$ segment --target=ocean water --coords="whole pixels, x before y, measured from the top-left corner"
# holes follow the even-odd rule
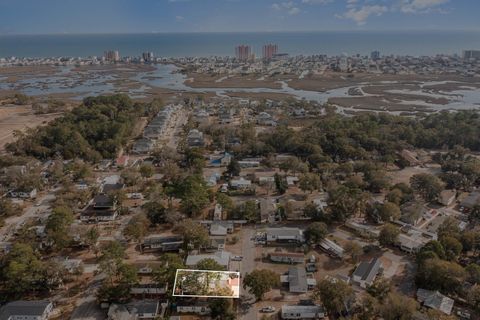
[[[161,57],[210,56],[233,56],[235,46],[239,44],[249,44],[257,55],[261,54],[262,46],[267,43],[273,43],[278,44],[280,52],[292,55],[299,55],[326,54],[330,55],[349,54],[368,54],[374,50],[378,50],[385,55],[395,54],[402,55],[410,55],[461,54],[462,50],[469,49],[480,49],[480,32],[429,32],[425,31],[393,32],[382,32],[283,32],[261,33],[191,33],[119,34],[73,35],[0,35],[0,57],[57,57],[61,56],[76,57],[101,56],[105,50],[119,50],[122,56],[139,56],[142,52],[150,51]]]

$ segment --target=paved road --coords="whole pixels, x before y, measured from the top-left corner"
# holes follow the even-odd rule
[[[0,230],[0,241],[7,241],[11,238],[13,234],[25,224],[28,219],[36,217],[41,217],[47,215],[49,212],[50,206],[50,202],[55,199],[54,190],[36,200],[35,203],[39,203],[42,205],[38,206],[33,205],[25,210],[22,215],[17,216],[13,216],[6,219],[4,226]]]
[[[255,230],[251,227],[245,227],[242,231],[241,239],[242,243],[241,254],[243,258],[240,269],[241,275],[243,280],[246,273],[252,272],[255,268],[256,249],[254,242],[250,240],[255,234]],[[240,315],[241,319],[248,320],[257,320],[257,311],[254,304],[255,298],[249,292],[242,287],[240,293],[241,299],[240,297],[238,311]]]
[[[76,307],[74,310],[70,319],[73,320],[106,320],[106,310],[102,310],[99,305],[97,301],[95,296],[96,292],[99,287],[104,276],[102,275],[97,275],[93,281],[89,285],[82,298],[78,299],[76,303]]]
[[[181,108],[178,112],[178,113],[175,117],[175,123],[173,129],[170,129],[167,135],[166,136],[167,141],[168,141],[166,145],[172,149],[176,149],[178,146],[180,136],[183,129],[183,125],[187,122],[188,118],[188,112],[185,108]]]

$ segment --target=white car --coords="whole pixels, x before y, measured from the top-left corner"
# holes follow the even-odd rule
[[[243,257],[244,256],[234,256],[230,259],[233,261],[242,261]]]
[[[275,310],[275,307],[271,306],[266,306],[268,307],[264,307],[260,309],[260,312],[265,313],[270,313],[275,312],[276,308]]]

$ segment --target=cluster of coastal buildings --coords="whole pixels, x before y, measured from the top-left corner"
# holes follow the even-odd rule
[[[231,57],[183,57],[179,58],[167,57],[157,57],[151,52],[145,52],[135,57],[122,57],[119,51],[115,50],[105,51],[104,55],[99,57],[95,56],[87,57],[32,58],[16,57],[0,58],[0,67],[15,66],[50,65],[96,65],[114,63],[165,63],[179,65],[190,71],[201,73],[230,75],[241,74],[261,74],[265,76],[272,76],[278,74],[296,74],[301,79],[309,75],[320,75],[327,71],[357,73],[394,74],[413,75],[438,74],[451,75],[474,76],[480,72],[480,50],[464,50],[461,55],[409,56],[394,55],[382,56],[379,51],[374,51],[369,55],[351,55],[329,56],[320,54],[307,56],[290,56],[278,52],[278,44],[266,44],[262,50],[262,57],[256,59],[250,45],[240,45],[235,48],[235,56]]]
[[[177,111],[181,109],[181,105],[168,105],[160,111],[148,124],[145,128],[143,132],[143,137],[135,141],[132,147],[132,153],[137,154],[147,154],[153,150],[157,144],[172,126],[172,120],[176,115]]]

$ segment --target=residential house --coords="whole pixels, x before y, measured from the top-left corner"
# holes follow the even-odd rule
[[[170,252],[174,252],[180,250],[184,242],[183,237],[176,235],[170,236],[152,235],[145,238],[141,246],[143,251],[153,251]]]
[[[427,307],[444,313],[448,315],[451,315],[454,304],[454,300],[444,295],[437,291],[433,291],[419,288],[417,291],[417,300],[423,305]]]
[[[187,143],[189,147],[200,147],[204,146],[204,140],[203,133],[196,129],[191,129],[187,136]]]
[[[27,199],[35,199],[37,195],[37,189],[35,188],[26,188],[24,189],[19,189],[8,192],[8,194],[7,195],[12,198]]]
[[[306,270],[304,266],[298,266],[294,267],[290,267],[287,274],[280,277],[282,283],[288,284],[290,294],[291,293],[305,293],[315,288],[317,284],[315,279],[311,276],[307,276]]]
[[[50,301],[46,300],[28,301],[21,300],[17,301],[10,302],[3,306],[0,310],[0,320],[45,320],[49,319],[53,309],[53,305]]]
[[[211,312],[208,302],[204,301],[191,301],[182,299],[182,300],[177,303],[176,309],[177,313],[182,313],[195,314],[203,316],[209,315]]]
[[[143,279],[143,280],[131,286],[130,291],[131,294],[139,297],[143,297],[147,296],[152,297],[156,297],[165,295],[167,292],[168,286],[167,284],[163,286],[158,284],[157,282],[151,279]]]
[[[142,262],[137,262],[132,265],[137,269],[138,280],[130,289],[130,293],[135,296],[144,298],[147,297],[156,297],[163,296],[167,293],[168,287],[168,283],[161,285],[154,279],[154,270],[161,265],[161,262],[153,261],[144,261]]]
[[[115,200],[112,197],[105,194],[99,194],[94,197],[93,202],[93,208],[99,210],[105,210],[103,209],[111,210],[115,208],[116,204]]]
[[[317,319],[321,319],[325,318],[327,314],[325,310],[322,306],[316,305],[283,305],[281,309],[281,318],[285,320],[298,320]]]
[[[306,112],[304,108],[293,107],[293,109],[290,114],[295,117],[304,117],[306,116]]]
[[[267,185],[273,186],[273,185],[275,181],[275,177],[273,176],[262,176],[258,177],[258,183],[263,186]]]
[[[475,206],[480,205],[480,191],[475,191],[471,193],[466,197],[466,198],[461,201],[460,205],[460,209],[464,212],[468,212],[472,210]]]
[[[327,207],[328,205],[327,198],[328,200],[328,195],[327,193],[323,193],[318,197],[312,200],[312,203],[318,208],[316,209],[323,212]]]
[[[105,194],[98,194],[93,200],[91,205],[80,214],[80,220],[84,222],[107,222],[114,221],[118,215],[116,204],[115,200],[111,197]]]
[[[361,262],[357,267],[352,276],[353,282],[363,288],[367,288],[372,285],[376,277],[382,270],[382,266],[381,262],[378,258],[374,258],[369,262]]]
[[[283,227],[279,228],[266,228],[266,238],[267,244],[297,244],[295,245],[303,244],[305,241],[303,230],[296,228]]]
[[[199,122],[201,124],[208,124],[209,122],[209,118],[210,114],[204,109],[198,109],[200,110],[196,110],[194,114],[195,120]]]
[[[363,224],[365,223],[360,223],[352,219],[350,219],[346,221],[345,226],[353,230],[361,236],[363,237],[370,238],[378,238],[380,234],[380,230],[371,225]]]
[[[421,221],[424,215],[424,214],[428,213],[428,210],[425,205],[416,201],[411,201],[401,206],[401,214],[400,221],[411,225],[414,226],[418,225]]]
[[[244,190],[248,189],[252,187],[252,182],[242,177],[238,178],[240,179],[232,179],[230,182],[230,187],[234,189],[240,190]]]
[[[225,152],[219,157],[214,157],[210,159],[209,165],[213,167],[225,167],[229,165],[232,159],[232,155],[227,152]]]
[[[234,120],[233,116],[234,114],[234,110],[230,108],[224,108],[220,109],[218,114],[219,122],[222,124],[229,124],[233,122]]]
[[[343,248],[331,240],[324,238],[319,244],[320,248],[328,254],[334,257],[343,258],[345,251]]]
[[[125,186],[125,184],[118,182],[116,183],[106,183],[102,185],[102,192],[105,193],[110,193],[116,191],[122,190]]]
[[[272,126],[276,126],[277,124],[276,120],[269,114],[266,112],[261,112],[256,118],[256,123],[260,125]]]
[[[252,168],[259,167],[260,165],[260,161],[252,160],[240,160],[239,159],[238,164],[241,168]]]
[[[111,304],[109,308],[108,315],[108,320],[151,320],[156,319],[157,316],[162,316],[162,309],[160,305],[159,301],[153,300],[142,300],[138,301],[134,301],[124,305],[120,304]]]
[[[150,153],[153,149],[155,144],[154,141],[148,138],[142,138],[135,141],[132,148],[132,153],[137,154],[146,154]]]
[[[74,184],[74,185],[76,189],[80,191],[85,190],[87,190],[89,187],[88,183],[85,181],[79,181]]]
[[[199,262],[205,259],[211,259],[217,262],[217,263],[225,268],[225,270],[229,270],[230,263],[231,253],[226,251],[218,251],[212,254],[204,254],[188,255],[186,259],[185,265],[190,268],[195,268]]]
[[[286,177],[287,185],[289,186],[293,186],[297,184],[299,180],[299,177],[295,176],[288,176]]]
[[[207,185],[207,186],[211,187],[215,187],[216,186],[218,182],[221,177],[221,175],[219,173],[215,172],[206,179]]]
[[[444,190],[440,192],[438,199],[438,202],[443,205],[445,206],[449,206],[453,204],[455,202],[456,198],[456,190],[452,190],[448,189],[449,190]]]
[[[429,242],[438,239],[438,235],[436,233],[430,232],[420,229],[414,227],[404,226],[402,229],[403,232],[398,235],[396,244],[401,250],[410,253],[414,253],[418,252],[421,248]]]
[[[304,263],[305,259],[305,255],[302,253],[279,252],[271,252],[269,255],[270,260],[274,262],[285,263],[291,264],[300,263]]]
[[[226,239],[226,237],[224,236],[210,236],[209,239],[209,244],[207,248],[206,249],[207,251],[211,251],[215,252],[217,251],[221,251],[225,249]]]

